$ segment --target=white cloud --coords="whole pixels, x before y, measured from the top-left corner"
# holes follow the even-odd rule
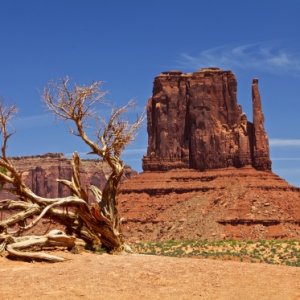
[[[300,147],[300,139],[285,139],[273,138],[269,140],[270,146],[275,147]]]
[[[200,51],[198,54],[193,55],[186,53],[182,53],[178,61],[177,61],[180,67],[195,69],[203,67],[214,66],[226,69],[256,70],[274,73],[286,71],[300,73],[300,54],[294,54],[286,49],[281,49],[262,44],[247,44],[233,47],[227,46],[221,46]]]

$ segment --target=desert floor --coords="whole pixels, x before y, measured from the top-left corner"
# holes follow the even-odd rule
[[[135,254],[114,256],[105,254],[101,255],[87,253],[75,254],[61,253],[67,260],[61,263],[29,263],[9,260],[0,256],[0,299],[162,299],[288,299],[300,299],[300,268],[292,267],[243,262],[188,258],[176,258]]]

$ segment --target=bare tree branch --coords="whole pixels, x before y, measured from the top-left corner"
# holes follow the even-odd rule
[[[71,90],[68,86],[68,77],[59,83],[51,83],[44,89],[44,101],[49,109],[60,118],[64,120],[71,121],[75,126],[74,134],[80,137],[90,148],[92,153],[99,156],[108,163],[111,168],[112,172],[104,188],[103,192],[91,186],[90,188],[96,198],[98,205],[92,205],[89,213],[93,215],[93,219],[81,206],[78,212],[80,217],[89,228],[98,231],[101,236],[102,243],[110,249],[115,249],[122,248],[124,243],[122,235],[120,231],[120,221],[117,208],[117,201],[116,197],[119,183],[123,174],[124,165],[120,157],[124,147],[134,139],[135,132],[144,120],[144,115],[138,117],[136,121],[132,123],[124,119],[124,114],[134,105],[133,100],[123,107],[113,110],[107,122],[101,127],[96,128],[96,136],[92,139],[88,134],[86,128],[88,119],[95,116],[95,109],[98,104],[103,104],[105,93],[100,90],[102,82],[95,82],[88,86],[76,86]],[[80,184],[77,179],[76,174],[80,174],[73,165],[73,176],[74,180],[70,182],[64,180],[63,183],[68,186],[77,196],[85,197],[77,188]],[[76,157],[73,157],[73,161],[76,165]]]
[[[0,102],[0,135],[2,135],[3,140],[1,150],[2,155],[1,159],[3,159],[6,163],[7,161],[6,152],[8,138],[9,139],[13,133],[9,133],[7,127],[12,117],[17,113],[17,109],[15,105],[8,107],[5,106],[1,100]]]
[[[8,253],[14,257],[20,258],[44,260],[52,262],[60,262],[65,260],[60,257],[44,253],[28,252],[24,252],[17,249],[24,249],[36,246],[44,247],[51,246],[72,248],[75,244],[75,238],[68,236],[63,232],[58,230],[52,230],[47,234],[43,236],[29,236],[17,239],[19,238],[12,239],[14,242],[8,242],[8,245],[6,247]]]
[[[65,225],[68,232],[84,240],[94,247],[101,245],[105,246],[109,252],[116,252],[124,250],[129,251],[129,247],[125,243],[120,227],[120,219],[117,207],[117,197],[118,187],[123,174],[124,165],[120,157],[126,145],[134,139],[136,131],[144,119],[144,114],[131,123],[123,117],[133,105],[132,101],[122,107],[113,110],[107,122],[103,122],[101,126],[95,121],[99,119],[96,115],[97,105],[105,103],[104,97],[106,93],[101,90],[102,81],[95,82],[88,86],[81,86],[75,85],[70,89],[69,79],[65,78],[59,83],[50,82],[44,90],[43,99],[49,110],[62,120],[71,122],[74,126],[73,133],[78,136],[90,147],[91,151],[107,162],[111,169],[111,173],[102,191],[92,184],[88,188],[95,197],[90,199],[86,188],[82,185],[80,177],[80,156],[75,152],[72,159],[72,180],[62,179],[56,179],[69,188],[72,195],[67,197],[59,198],[46,198],[35,194],[24,182],[22,176],[9,160],[6,155],[7,143],[12,134],[8,132],[7,126],[16,111],[15,106],[7,107],[0,102],[0,134],[2,138],[2,143],[0,159],[0,183],[3,189],[13,194],[16,199],[2,201],[0,209],[11,210],[11,214],[0,222],[0,252],[5,249],[15,257],[50,260],[58,261],[60,260],[43,254],[37,255],[31,252],[24,252],[20,250],[37,245],[59,245],[57,233],[53,238],[49,235],[38,237],[27,237],[23,240],[15,236],[34,227],[41,219],[46,217],[54,219]],[[89,122],[95,126],[95,136],[89,137]],[[65,239],[73,238],[65,235]],[[65,240],[61,244],[66,245]]]
[[[62,198],[62,199],[55,202],[45,207],[35,220],[34,220],[28,225],[22,228],[23,231],[27,230],[31,228],[37,224],[46,214],[49,210],[56,206],[60,206],[68,204],[74,204],[72,205],[79,204],[85,204],[85,201],[81,199],[66,198]]]

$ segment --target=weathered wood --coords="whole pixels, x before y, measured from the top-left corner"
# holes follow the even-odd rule
[[[44,93],[44,101],[50,111],[63,120],[72,122],[74,126],[73,133],[81,138],[89,147],[92,153],[101,157],[110,167],[112,172],[107,180],[103,191],[92,185],[89,188],[96,198],[96,202],[89,198],[88,192],[82,185],[80,177],[80,156],[75,151],[72,161],[72,180],[58,179],[58,181],[67,186],[72,192],[71,196],[60,198],[45,198],[34,193],[24,182],[22,176],[6,156],[7,141],[12,136],[7,130],[7,124],[15,112],[15,107],[7,108],[0,102],[0,133],[3,139],[0,157],[0,184],[5,186],[5,190],[11,192],[17,199],[1,203],[0,211],[3,207],[14,210],[13,214],[0,222],[0,235],[5,238],[0,239],[0,251],[6,249],[11,256],[21,258],[41,259],[51,261],[61,261],[61,259],[47,254],[20,251],[35,246],[54,246],[58,245],[70,247],[74,244],[74,237],[58,232],[38,237],[32,236],[23,238],[15,236],[35,226],[42,218],[47,217],[53,218],[67,227],[68,234],[77,236],[93,247],[104,246],[111,253],[130,250],[124,241],[120,226],[120,219],[117,207],[117,193],[119,184],[123,174],[124,165],[120,157],[125,146],[133,140],[135,131],[140,125],[143,120],[143,115],[132,124],[121,119],[122,115],[127,112],[132,103],[113,110],[109,120],[97,129],[94,139],[89,137],[86,130],[87,120],[92,117],[96,119],[94,105],[103,103],[104,94],[100,89],[101,82],[95,82],[89,86],[76,86],[71,91],[68,86],[68,78],[57,84],[53,83],[46,87]],[[6,236],[10,229],[14,229],[14,236]],[[68,206],[68,210],[63,209]],[[30,221],[27,225],[26,220]]]
[[[58,230],[52,230],[47,234],[43,236],[30,236],[24,237],[20,239],[14,239],[14,242],[10,243],[5,247],[10,256],[14,258],[28,259],[35,260],[43,260],[51,262],[59,262],[64,261],[64,258],[52,255],[46,253],[27,251],[21,251],[21,250],[37,246],[41,247],[47,247],[51,246],[71,248],[75,246],[75,238],[68,236],[63,232]]]

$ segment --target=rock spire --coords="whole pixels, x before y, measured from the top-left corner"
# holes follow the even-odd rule
[[[264,126],[264,115],[262,110],[261,99],[259,90],[258,85],[258,79],[253,79],[252,88],[253,115],[253,137],[254,142],[253,149],[253,165],[255,168],[264,170],[267,169],[271,169],[271,162],[269,156],[269,144],[268,137],[265,131]]]

